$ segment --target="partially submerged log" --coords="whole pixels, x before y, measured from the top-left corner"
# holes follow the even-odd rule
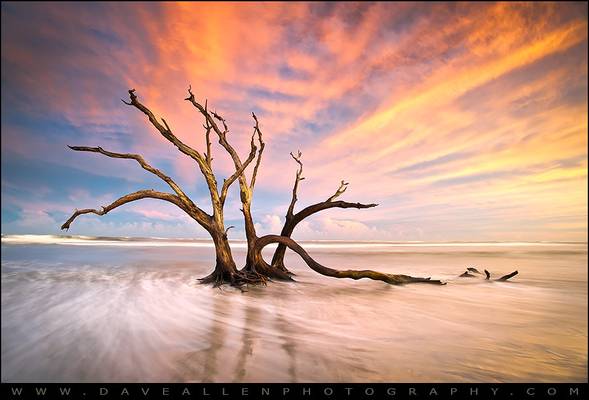
[[[509,279],[518,274],[518,272],[517,270],[509,274],[505,275],[495,281],[505,281]]]
[[[465,272],[458,276],[462,278],[465,277],[472,278],[477,277],[474,275],[469,273],[469,271],[472,272],[481,273],[475,268],[469,267],[466,272]],[[494,280],[497,281],[506,281],[518,274],[517,270],[509,274],[503,276],[497,279]],[[484,272],[486,276],[485,280],[490,280],[491,274],[488,270],[485,269]]]

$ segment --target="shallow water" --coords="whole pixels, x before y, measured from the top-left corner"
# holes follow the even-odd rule
[[[215,255],[209,243],[200,241],[140,240],[2,236],[2,381],[71,382],[438,382],[544,382],[587,381],[587,244],[521,243],[432,244],[428,243],[394,244],[388,243],[314,242],[303,245],[322,264],[339,269],[360,268],[447,280],[448,286],[418,285],[395,287],[369,280],[357,281],[324,277],[310,270],[294,255],[287,255],[288,264],[296,275],[296,283],[275,282],[243,293],[231,288],[217,289],[197,284],[194,279],[209,274]],[[520,274],[507,282],[489,282],[476,278],[456,278],[468,266],[489,269],[495,278],[517,269]],[[244,260],[244,244],[235,244],[233,253],[238,261]]]

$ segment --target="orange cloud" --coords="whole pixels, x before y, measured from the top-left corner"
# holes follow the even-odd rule
[[[21,92],[29,96],[19,104],[31,114],[57,114],[80,131],[79,140],[93,140],[82,144],[111,146],[111,150],[143,153],[149,161],[172,164],[171,174],[193,189],[201,182],[196,166],[186,157],[178,156],[171,145],[149,126],[143,115],[117,101],[132,87],[157,116],[164,116],[180,139],[200,150],[204,149],[202,119],[185,98],[189,83],[199,99],[224,115],[229,122],[231,140],[242,154],[247,153],[252,126],[251,111],[258,113],[267,144],[259,182],[260,188],[279,197],[280,204],[291,187],[295,167],[287,152],[302,149],[307,179],[301,187],[301,205],[327,198],[343,178],[352,181],[346,199],[380,202],[381,207],[358,214],[357,218],[374,223],[394,220],[397,216],[466,219],[475,224],[477,211],[494,218],[494,231],[509,232],[513,216],[561,216],[583,220],[587,214],[586,192],[587,172],[587,28],[586,7],[577,4],[535,3],[378,4],[340,3],[334,5],[306,3],[164,3],[137,7],[103,4],[98,19],[92,10],[77,6],[43,5],[44,17],[10,31],[12,41],[3,41],[3,66],[9,66]],[[214,161],[220,179],[231,172],[231,160],[216,146]],[[12,147],[26,153],[13,132],[9,139]],[[54,46],[33,45],[40,36]],[[260,197],[255,204],[278,206]],[[575,230],[570,237],[586,237],[586,232]],[[7,94],[16,102],[19,97],[11,91]],[[428,227],[417,226],[425,235]]]

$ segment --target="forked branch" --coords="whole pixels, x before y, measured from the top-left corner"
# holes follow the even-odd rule
[[[254,131],[254,135],[256,132],[259,144],[259,149],[255,166],[253,171],[249,189],[253,191],[255,184],[258,171],[259,167],[261,163],[262,155],[265,147],[265,143],[263,141],[262,137],[262,133],[259,127],[259,123],[255,113],[252,112],[252,116],[255,122]]]
[[[199,163],[199,164],[204,162],[202,155],[196,150],[185,144],[173,134],[167,122],[162,118],[163,125],[159,123],[153,112],[140,102],[139,101],[135,93],[135,89],[128,90],[131,102],[121,101],[128,105],[133,106],[141,111],[148,116],[148,118],[152,125],[167,139],[172,143],[183,153],[189,156]]]
[[[231,175],[228,179],[225,180],[223,184],[220,198],[221,200],[221,204],[224,204],[227,194],[229,188],[234,181],[242,175],[245,170],[253,160],[255,158],[257,149],[254,142],[254,135],[252,135],[251,142],[251,149],[248,157],[243,164],[241,164],[239,168],[237,168],[235,173]]]
[[[126,104],[135,107],[147,115],[150,122],[162,135],[178,148],[179,151],[187,155],[196,161],[206,181],[213,203],[218,202],[219,193],[218,192],[216,179],[209,163],[198,151],[187,145],[174,135],[170,127],[164,119],[162,118],[163,125],[158,121],[151,110],[150,110],[139,101],[135,93],[135,89],[128,90],[131,102],[122,101]]]
[[[305,179],[302,175],[303,169],[303,164],[301,160],[302,154],[299,149],[296,156],[291,152],[290,154],[291,156],[299,166],[296,173],[295,180],[293,187],[291,201],[288,208],[286,218],[288,219],[292,218],[294,210],[294,206],[298,199],[297,195],[299,182]]]
[[[344,182],[344,180],[342,180],[340,186],[336,191],[334,195],[333,195],[325,201],[327,202],[331,202],[345,192],[349,183]]]
[[[210,112],[197,102],[190,85],[188,89],[189,96],[184,100],[188,101],[204,116],[206,125],[211,127],[214,132],[218,135],[219,143],[230,155],[235,165],[236,172],[241,170],[242,173],[244,169],[240,158],[236,151],[229,143],[226,136],[228,129],[224,118],[222,118],[217,112]],[[244,188],[246,183],[245,174],[241,173],[237,176],[239,178],[242,189]],[[223,125],[224,129],[222,131],[221,129],[215,120],[220,121]],[[254,151],[255,155],[254,144],[252,140],[252,148],[250,152]]]
[[[342,180],[340,186],[332,196],[325,201],[311,205],[294,214],[294,206],[298,199],[297,194],[299,182],[306,178],[302,177],[303,165],[301,159],[302,153],[298,150],[297,155],[290,153],[292,157],[299,166],[296,173],[295,181],[293,187],[291,202],[287,211],[285,222],[281,232],[281,236],[290,238],[296,226],[304,219],[318,212],[332,208],[356,208],[358,209],[375,207],[378,204],[371,204],[353,203],[342,201],[333,201],[347,190],[348,183]],[[286,244],[279,243],[274,253],[272,261],[272,266],[287,272],[288,271],[284,265],[284,258],[286,251]]]
[[[195,213],[203,222],[207,221],[210,216],[205,212],[193,203],[190,199],[174,181],[168,176],[159,170],[147,163],[142,156],[138,154],[118,153],[105,150],[100,147],[74,146],[68,146],[71,150],[78,151],[93,152],[102,154],[108,157],[115,158],[136,160],[142,168],[157,176],[168,184],[174,191],[185,205],[187,207],[193,209]]]

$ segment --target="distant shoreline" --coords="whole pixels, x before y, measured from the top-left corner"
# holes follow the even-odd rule
[[[113,245],[172,246],[207,247],[213,247],[212,239],[198,238],[173,238],[151,237],[121,237],[99,236],[71,235],[2,234],[1,239],[2,244],[47,244],[92,245],[109,244]],[[453,241],[406,241],[362,240],[322,239],[300,240],[301,244],[313,247],[330,247],[334,248],[343,247],[458,247],[485,246],[538,246],[587,245],[587,242],[559,241],[475,241],[471,242]],[[245,240],[233,239],[229,242],[237,246],[246,244]]]

